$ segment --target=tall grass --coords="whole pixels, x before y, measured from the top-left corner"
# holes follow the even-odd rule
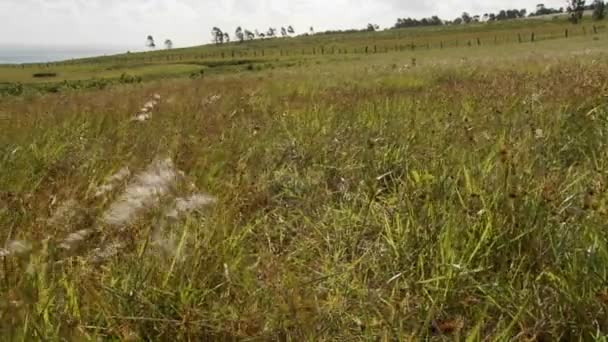
[[[9,119],[1,121],[0,188],[0,238],[8,243],[1,251],[0,331],[6,340],[140,340],[216,340],[234,339],[299,340],[516,339],[563,340],[605,338],[608,328],[606,159],[606,64],[601,53],[585,56],[542,57],[523,54],[504,59],[448,57],[402,68],[410,60],[389,56],[243,74],[119,86],[101,91],[77,91],[56,95],[2,98],[0,110]],[[158,91],[164,99],[148,122],[129,121],[145,100]],[[136,202],[137,215],[119,215],[121,230],[104,223],[119,203]],[[59,248],[61,242],[82,230],[92,229],[75,251]],[[23,241],[33,247],[26,254],[10,255],[11,241]],[[164,186],[143,192],[132,190],[152,183]],[[70,202],[79,214],[70,216],[61,204]],[[68,223],[49,219],[62,209]],[[217,197],[215,205],[201,210],[216,199],[200,194],[199,188]],[[167,171],[183,170],[176,183]]]

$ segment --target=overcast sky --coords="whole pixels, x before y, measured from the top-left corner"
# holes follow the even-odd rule
[[[465,10],[475,15],[507,8],[527,8],[529,12],[539,2],[519,0],[506,1],[494,0],[444,0],[440,1],[418,0],[247,0],[29,0],[0,0],[0,44],[95,46],[117,46],[137,49],[143,46],[146,36],[151,33],[159,42],[171,37],[176,47],[208,43],[210,39],[210,30],[214,25],[231,33],[240,25],[246,28],[265,30],[270,26],[276,27],[293,25],[298,33],[313,25],[317,31],[328,29],[362,28],[369,22],[378,24],[382,27],[389,27],[400,17],[421,17],[435,15],[451,20]],[[545,5],[553,7],[562,7],[566,0],[545,0]]]

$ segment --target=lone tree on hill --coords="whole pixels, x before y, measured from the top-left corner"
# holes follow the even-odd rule
[[[293,26],[289,25],[287,29],[288,33],[291,34],[295,34],[295,30],[294,30]]]
[[[223,31],[219,28],[217,27],[213,27],[212,32],[211,30],[212,39],[215,44],[222,44],[224,41],[224,35]]]
[[[166,39],[164,43],[165,47],[165,48],[169,50],[173,48],[173,43],[171,39]]]
[[[235,35],[236,39],[240,42],[243,42],[244,40],[244,34],[243,30],[241,26],[239,26],[235,31]]]
[[[605,9],[606,5],[604,1],[602,0],[595,0],[593,6],[594,7],[593,14],[593,19],[596,20],[603,20],[605,17]]]
[[[146,47],[153,49],[157,47],[156,46],[153,36],[149,35],[146,40]]]
[[[266,35],[268,37],[272,38],[276,36],[276,33],[277,29],[275,28],[270,27],[267,32]]]
[[[568,5],[567,10],[570,16],[570,20],[573,24],[577,24],[582,20],[585,8],[585,5],[586,1],[584,0],[568,0]]]

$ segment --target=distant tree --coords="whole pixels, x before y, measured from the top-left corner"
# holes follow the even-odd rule
[[[236,38],[239,42],[243,42],[245,37],[244,34],[243,30],[241,26],[239,26],[235,31],[235,36]]]
[[[563,13],[564,12],[563,8],[557,9],[552,8],[548,8],[542,3],[540,3],[536,5],[536,11],[532,13],[529,14],[530,17],[537,16],[548,15],[552,14]]]
[[[146,47],[153,49],[156,48],[155,40],[154,40],[153,36],[149,35],[146,40]]]
[[[287,29],[288,33],[291,34],[295,34],[295,30],[294,30],[293,26],[289,25]]]
[[[463,19],[460,17],[458,17],[454,19],[453,24],[458,25],[462,24],[463,23]]]
[[[166,39],[164,42],[165,48],[169,50],[173,48],[173,43],[171,39]]]
[[[396,23],[392,28],[405,28],[409,27],[428,26],[440,26],[445,24],[445,22],[437,16],[435,15],[430,18],[424,18],[420,20],[416,19],[408,18],[398,18]],[[380,26],[375,25],[373,30],[378,30]],[[368,24],[367,30],[371,29]]]
[[[367,26],[367,29],[366,30],[371,32],[376,31],[376,26],[373,24],[369,23]]]
[[[568,5],[567,10],[569,14],[569,18],[570,20],[573,24],[577,24],[582,20],[585,8],[585,0],[568,0]]]
[[[230,36],[228,32],[224,32],[224,42],[229,43],[230,41]]]
[[[519,17],[521,18],[525,18],[527,14],[527,10],[525,9],[521,9],[519,12]]]
[[[222,30],[218,27],[213,27],[211,31],[212,39],[212,41],[216,44],[220,44],[224,43],[224,34]]]
[[[494,13],[490,13],[489,16],[488,21],[496,21],[497,19],[496,20],[496,15]]]
[[[595,0],[593,6],[593,19],[596,20],[601,20],[605,18],[605,13],[606,3],[602,0]]]
[[[275,28],[270,27],[266,33],[266,36],[270,38],[272,38],[276,36],[277,29]]]
[[[314,35],[315,31],[313,26],[312,25],[309,29],[309,33],[310,35]]]
[[[542,3],[536,5],[536,13],[540,13],[544,12],[545,8],[545,5]]]
[[[288,36],[288,33],[286,28],[285,27],[281,27],[281,35],[284,37]]]
[[[252,32],[248,30],[245,30],[244,33],[247,40],[253,40],[255,38],[255,34]]]
[[[465,12],[463,12],[463,14],[461,16],[462,20],[464,23],[469,24],[472,20],[472,18],[469,13]]]

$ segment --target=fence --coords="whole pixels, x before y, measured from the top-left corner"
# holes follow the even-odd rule
[[[66,61],[53,63],[13,65],[14,68],[49,68],[55,66],[115,63],[151,63],[174,62],[182,61],[191,63],[198,60],[218,60],[252,58],[327,55],[362,54],[373,54],[393,52],[413,52],[421,50],[442,49],[462,47],[469,47],[493,45],[532,43],[544,40],[561,39],[566,39],[578,36],[595,35],[605,31],[605,25],[594,25],[589,28],[585,26],[566,28],[560,31],[544,32],[540,34],[533,32],[521,32],[517,33],[473,36],[467,38],[450,40],[444,39],[428,39],[424,42],[420,39],[407,41],[407,38],[390,38],[378,44],[359,46],[346,46],[330,45],[285,48],[246,48],[228,49],[223,46],[208,48],[209,51],[180,54],[164,51],[159,53],[127,55]]]

